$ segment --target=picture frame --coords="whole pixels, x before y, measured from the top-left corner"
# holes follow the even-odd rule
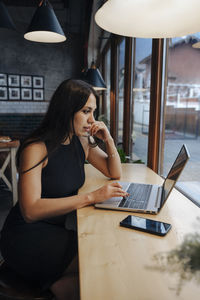
[[[8,86],[11,87],[19,87],[20,85],[20,75],[9,74],[8,77]]]
[[[8,100],[8,94],[7,87],[0,87],[0,100]]]
[[[7,74],[1,73],[0,74],[0,86],[7,86]]]
[[[33,100],[38,101],[43,101],[44,99],[44,90],[42,89],[33,89]]]
[[[26,88],[31,87],[32,87],[32,76],[30,75],[21,75],[21,87],[28,87]]]
[[[20,98],[20,88],[9,88],[9,99],[12,100],[19,100]]]
[[[42,76],[33,76],[33,88],[40,89],[40,88],[44,88],[44,77]]]
[[[32,89],[26,88],[21,88],[21,100],[32,100]]]

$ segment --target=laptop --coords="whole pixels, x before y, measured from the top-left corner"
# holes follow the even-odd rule
[[[149,184],[145,184],[125,182],[119,182],[122,186],[123,189],[129,193],[129,197],[114,197],[107,200],[101,203],[95,204],[95,208],[99,208],[117,210],[122,210],[126,211],[142,213],[157,214],[161,209],[164,205],[180,175],[184,168],[190,156],[185,144],[183,145],[180,150],[162,186]]]

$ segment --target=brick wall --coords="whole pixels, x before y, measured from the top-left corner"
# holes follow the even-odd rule
[[[44,114],[25,114],[27,115],[19,114],[1,114],[0,117],[0,135],[4,135],[9,136],[13,139],[17,139],[21,140],[22,139],[35,129],[36,129],[41,122],[44,116]]]
[[[49,102],[47,101],[42,102],[26,101],[0,101],[0,114],[5,114],[10,113],[17,114],[15,113],[24,114],[29,114],[33,113],[34,114],[39,113],[43,114],[46,112]]]

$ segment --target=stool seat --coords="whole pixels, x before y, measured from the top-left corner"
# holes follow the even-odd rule
[[[53,298],[53,294],[49,291],[43,292],[38,288],[34,286],[27,282],[10,269],[8,265],[2,260],[0,262],[0,300],[52,300]]]

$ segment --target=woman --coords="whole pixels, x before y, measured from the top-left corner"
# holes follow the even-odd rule
[[[92,87],[83,81],[70,79],[63,82],[57,89],[52,98],[47,112],[41,125],[21,144],[17,156],[17,162],[19,173],[19,202],[10,212],[3,227],[1,241],[1,251],[4,258],[11,268],[27,279],[45,289],[49,288],[58,300],[78,299],[78,280],[76,274],[68,272],[76,265],[77,243],[77,235],[75,231],[73,222],[76,210],[85,206],[100,202],[115,196],[126,196],[119,183],[113,182],[87,194],[77,195],[79,189],[83,184],[85,179],[84,170],[84,163],[86,159],[106,176],[116,180],[121,176],[121,166],[119,157],[112,138],[104,123],[95,121],[94,114],[96,107],[96,94]],[[106,148],[106,153],[97,146],[91,145],[91,136],[97,137],[105,142]]]

